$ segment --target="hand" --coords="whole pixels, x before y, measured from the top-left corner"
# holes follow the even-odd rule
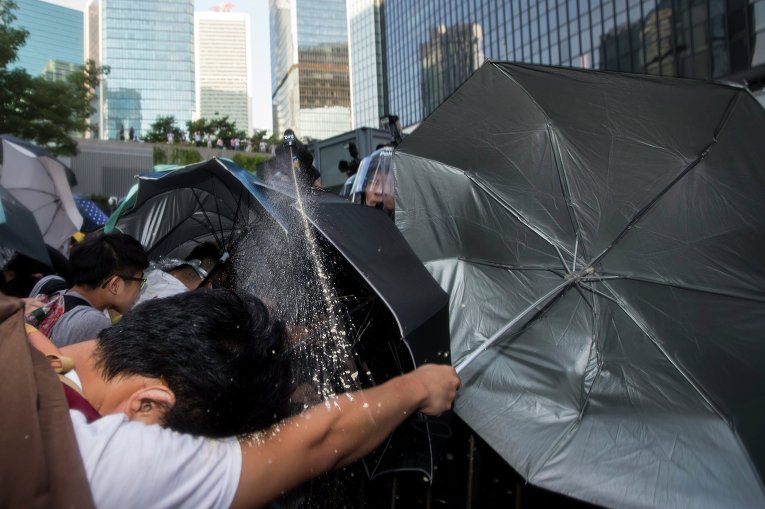
[[[437,416],[450,409],[456,396],[457,391],[461,384],[460,379],[453,367],[449,365],[429,364],[425,364],[410,373],[422,386],[425,389],[426,397],[418,410],[428,415]]]
[[[42,307],[46,304],[46,298],[38,296],[34,298],[21,298],[25,306],[24,311],[24,316],[30,315],[33,311]]]

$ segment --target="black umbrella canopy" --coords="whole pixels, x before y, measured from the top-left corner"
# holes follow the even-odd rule
[[[0,186],[0,249],[0,270],[4,267],[17,252],[50,266],[52,265],[43,237],[35,220],[34,215],[13,197],[4,187]]]
[[[397,224],[432,274],[449,293],[452,351],[463,377],[463,387],[454,410],[532,483],[601,505],[639,507],[681,507],[760,506],[764,505],[765,442],[760,435],[765,423],[765,341],[765,268],[765,147],[758,141],[765,129],[765,111],[745,88],[700,81],[488,62],[402,143],[394,155],[397,183]]]
[[[244,170],[226,160],[213,159],[164,173],[156,173],[139,177],[139,185],[134,205],[123,212],[116,224],[118,229],[133,236],[141,242],[151,259],[163,257],[183,257],[195,247],[205,242],[213,242],[223,251],[229,251],[250,222],[255,219],[257,200],[255,196],[258,192],[250,183]]]
[[[263,182],[227,160],[215,159],[156,176],[140,178],[135,204],[116,221],[117,228],[138,238],[152,258],[184,257],[200,242],[212,242],[231,255],[227,270],[230,284],[259,296],[293,328],[296,354],[312,365],[301,370],[299,382],[319,387],[320,396],[326,396],[325,389],[334,392],[380,383],[425,362],[450,362],[448,334],[447,296],[422,265],[388,216],[376,209],[354,205],[332,194],[301,186],[300,201],[294,187],[284,182]],[[365,461],[370,476],[397,470],[418,470],[432,476],[434,445],[429,428],[445,421],[416,416]],[[332,328],[343,331],[347,344],[330,350],[325,332]]]

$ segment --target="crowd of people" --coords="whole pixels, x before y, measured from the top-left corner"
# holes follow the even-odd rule
[[[373,388],[337,397],[331,405],[319,404],[296,414],[291,401],[294,392],[289,327],[274,317],[268,306],[256,297],[215,286],[215,256],[207,245],[183,259],[151,264],[140,242],[123,233],[92,233],[72,247],[65,269],[13,275],[11,279],[28,277],[37,280],[27,296],[5,282],[2,291],[11,289],[24,299],[25,329],[31,355],[44,354],[50,359],[51,374],[57,370],[69,408],[69,417],[94,503],[101,507],[258,507],[325,471],[349,464],[369,453],[414,411],[436,416],[450,408],[461,382],[450,365],[425,365]]]

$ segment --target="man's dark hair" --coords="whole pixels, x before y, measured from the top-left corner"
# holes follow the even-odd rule
[[[127,234],[119,233],[91,235],[73,247],[70,253],[69,260],[73,284],[95,287],[114,274],[131,275],[136,272],[145,270],[149,263],[145,250],[137,240]]]
[[[287,334],[283,323],[270,318],[267,308],[259,299],[223,289],[201,289],[165,298],[146,301],[125,314],[119,323],[100,332],[96,352],[97,366],[106,380],[133,375],[161,378],[174,393],[176,402],[166,415],[165,426],[178,431],[211,437],[222,437],[247,434],[264,429],[286,416],[291,386],[291,366],[287,348]]]

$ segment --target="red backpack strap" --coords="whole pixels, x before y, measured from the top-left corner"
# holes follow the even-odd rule
[[[46,357],[57,374],[63,386],[64,391],[69,409],[79,410],[85,416],[88,423],[91,423],[101,417],[97,410],[86,400],[78,386],[70,379],[64,375],[74,368],[74,363],[71,358],[65,356],[53,354],[48,354]]]
[[[44,307],[48,308],[46,313],[37,326],[37,329],[47,337],[50,338],[54,327],[59,318],[65,313],[63,295],[59,294],[51,298],[51,302]]]
[[[74,388],[67,383],[63,381],[65,377],[61,376],[59,377],[62,378],[62,384],[68,405],[70,409],[79,411],[85,416],[88,423],[90,423],[100,418],[101,416],[95,408]]]

